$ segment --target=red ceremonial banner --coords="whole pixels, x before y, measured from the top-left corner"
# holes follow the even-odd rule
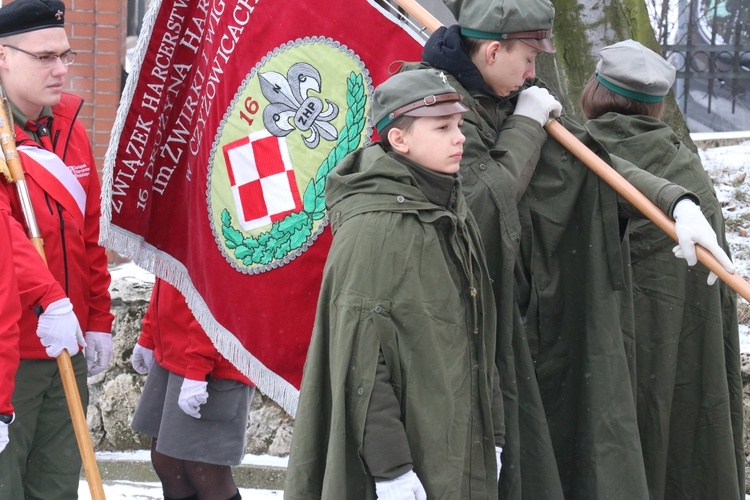
[[[220,352],[293,416],[296,411],[299,386],[312,328],[322,272],[331,240],[326,215],[324,189],[327,174],[346,155],[371,139],[370,101],[373,87],[385,80],[394,61],[419,61],[422,47],[416,35],[374,2],[363,0],[297,0],[291,3],[269,0],[152,0],[135,52],[136,68],[128,79],[104,166],[101,242],[177,287]]]

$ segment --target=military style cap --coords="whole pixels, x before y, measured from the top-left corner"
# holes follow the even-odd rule
[[[660,102],[668,92],[674,82],[676,71],[674,67],[661,56],[634,40],[627,40],[600,49],[600,60],[597,64],[596,71],[596,78],[603,86],[616,93],[630,99],[649,103]]]
[[[373,119],[379,132],[399,117],[404,115],[420,117],[431,116],[443,116],[469,111],[461,102],[462,96],[456,92],[454,88],[448,84],[447,78],[443,72],[433,69],[420,69],[395,74],[375,89],[373,97]]]
[[[15,0],[0,7],[0,37],[2,37],[55,27],[64,27],[65,4],[59,0]]]
[[[550,39],[555,12],[553,4],[548,0],[444,0],[445,4],[457,20],[461,28],[461,34],[471,38],[495,40],[518,39],[542,52],[554,53],[556,50]]]

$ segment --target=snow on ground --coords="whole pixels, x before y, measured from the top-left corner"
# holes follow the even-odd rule
[[[698,150],[705,168],[714,183],[726,220],[727,234],[737,271],[746,281],[750,278],[750,179],[745,178],[750,165],[750,140],[737,145]],[[162,498],[160,483],[123,481],[104,481],[104,489],[107,498],[111,500],[153,500]],[[128,262],[112,269],[113,278],[122,278],[153,282],[153,275]],[[750,353],[750,306],[744,299],[740,299],[740,328],[742,352]],[[142,450],[134,452],[119,452],[97,453],[97,459],[106,460],[128,460],[149,462],[149,451]],[[284,493],[279,490],[266,490],[239,488],[244,499],[258,500],[281,499]],[[286,467],[287,458],[247,455],[242,464],[251,464]],[[86,481],[82,479],[79,490],[79,499],[90,500],[91,496]]]
[[[102,480],[105,495],[108,500],[154,500],[163,498],[160,482],[140,482],[125,480]],[[123,461],[150,463],[150,450],[137,450],[135,451],[113,452],[96,452],[96,458],[98,462],[107,461]],[[286,468],[288,457],[278,457],[267,455],[255,455],[247,454],[241,464],[246,465],[277,467]],[[273,499],[280,500],[283,496],[283,490],[268,490],[241,487],[240,492],[244,500],[269,500]],[[88,484],[83,478],[79,485],[79,500],[91,500],[91,495]]]
[[[159,500],[163,498],[162,491],[160,483],[133,482],[131,481],[111,481],[104,482],[103,486],[105,497],[109,500]],[[264,490],[244,488],[239,488],[240,494],[244,500],[279,500],[283,498],[283,490]],[[91,496],[88,485],[85,481],[81,481],[78,492],[79,500],[91,500]]]
[[[698,150],[704,166],[713,181],[725,217],[727,237],[738,274],[746,280],[750,280],[750,178],[746,178],[750,166],[750,139],[737,145]],[[750,306],[746,300],[739,298],[739,312],[741,349],[743,353],[750,353]]]

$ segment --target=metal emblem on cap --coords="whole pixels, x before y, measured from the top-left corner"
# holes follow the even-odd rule
[[[57,20],[61,20],[63,16],[63,12],[60,10],[59,10],[55,13],[55,17]]]
[[[446,75],[441,71],[439,74],[440,77],[443,83],[443,84],[447,84],[448,82]]]

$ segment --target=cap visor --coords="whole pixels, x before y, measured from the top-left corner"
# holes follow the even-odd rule
[[[549,38],[537,39],[532,39],[522,38],[521,41],[534,48],[541,52],[550,53],[555,53],[556,50],[552,42]]]
[[[423,106],[405,113],[405,115],[419,117],[443,116],[466,112],[469,110],[464,105],[457,101],[441,103],[429,106]]]

